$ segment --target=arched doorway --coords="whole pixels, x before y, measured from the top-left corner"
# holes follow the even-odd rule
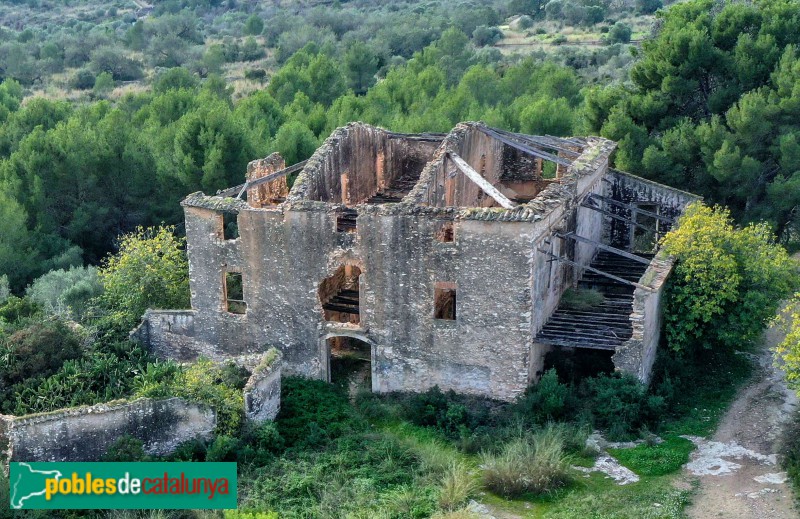
[[[359,279],[361,275],[361,270],[357,265],[343,264],[332,275],[321,282],[318,291],[324,314],[325,321],[355,324],[360,324],[360,294]]]
[[[353,396],[361,389],[372,390],[372,345],[365,340],[350,335],[337,335],[326,338],[326,343],[328,358],[328,368],[329,382],[339,386],[346,390]]]

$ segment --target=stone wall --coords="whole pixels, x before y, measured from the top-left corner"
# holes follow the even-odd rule
[[[173,358],[180,359],[197,356],[197,351],[203,349],[198,347],[198,342],[195,337],[195,326],[194,322],[195,314],[194,310],[147,310],[140,325],[131,332],[131,338],[148,345],[151,351],[157,356],[163,358]]]
[[[157,400],[143,398],[131,402],[121,401],[18,417],[5,417],[5,433],[2,439],[7,444],[6,459],[13,461],[98,461],[118,439],[128,436],[141,440],[147,453],[154,455],[165,455],[171,453],[180,443],[197,438],[210,440],[217,422],[215,414],[211,409],[176,398]]]
[[[649,383],[652,367],[655,361],[657,349],[660,339],[663,322],[663,297],[667,279],[672,270],[674,260],[662,251],[652,261],[639,282],[650,290],[639,287],[634,290],[633,308],[630,318],[633,330],[632,337],[617,349],[612,359],[616,370],[631,374],[644,383]]]
[[[280,353],[273,349],[266,353],[263,359],[255,369],[244,387],[245,412],[248,419],[259,422],[274,420],[280,410],[281,382],[281,373],[282,361]]]

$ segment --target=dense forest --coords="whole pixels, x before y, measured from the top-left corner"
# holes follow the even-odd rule
[[[0,412],[19,415],[134,396],[181,396],[213,405],[221,419],[214,442],[183,445],[171,459],[240,462],[242,512],[228,518],[321,517],[476,517],[462,508],[473,497],[520,508],[535,502],[535,513],[553,517],[680,517],[690,492],[673,483],[693,447],[682,435],[708,435],[751,366],[739,351],[754,342],[785,299],[798,288],[796,266],[785,251],[800,246],[800,4],[795,0],[722,1],[600,0],[265,1],[221,0],[16,0],[0,6]],[[356,119],[400,132],[442,132],[467,119],[527,134],[600,135],[620,143],[613,159],[617,168],[704,196],[707,206],[695,206],[663,245],[678,261],[666,301],[665,336],[651,385],[598,371],[592,362],[554,355],[541,382],[511,406],[432,391],[419,395],[349,395],[346,388],[289,377],[284,382],[279,420],[254,428],[241,417],[243,373],[234,366],[202,362],[190,367],[156,360],[126,335],[147,308],[185,308],[190,301],[180,199],[198,190],[210,193],[242,182],[248,162],[278,150],[290,165],[308,158],[333,129]],[[614,440],[641,439],[641,446],[614,454],[644,478],[642,486],[621,488],[599,478],[577,481],[569,467],[595,462],[584,441],[595,427]],[[799,326],[783,352],[793,377],[800,380]],[[108,454],[108,460],[151,460],[134,441]],[[789,468],[800,485],[800,432]]]

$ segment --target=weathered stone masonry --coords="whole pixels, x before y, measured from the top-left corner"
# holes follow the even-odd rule
[[[613,354],[616,367],[648,381],[660,325],[660,292],[671,265],[664,257],[649,263],[651,255],[618,256],[657,238],[696,197],[607,168],[614,143],[601,138],[569,139],[525,136],[492,129],[478,123],[462,123],[447,135],[401,135],[356,122],[335,131],[306,163],[287,169],[277,154],[249,166],[246,184],[210,197],[197,192],[184,199],[193,311],[148,313],[138,335],[160,356],[189,361],[202,355],[219,361],[266,351],[272,345],[281,350],[287,372],[328,380],[331,354],[342,340],[357,340],[368,345],[373,391],[419,391],[433,386],[506,400],[513,399],[538,377],[545,352],[554,347],[604,349]],[[588,329],[572,324],[559,305],[563,291],[580,283],[608,288],[607,308]],[[644,274],[627,280],[589,267],[609,254],[639,264]],[[225,239],[225,213],[236,215],[239,237]],[[232,281],[241,276],[242,302],[234,301]],[[286,174],[300,170],[291,191],[287,191]],[[547,176],[547,161],[555,164]]]

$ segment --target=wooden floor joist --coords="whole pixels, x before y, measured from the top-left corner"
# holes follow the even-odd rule
[[[564,234],[556,234],[556,236],[562,239],[570,239],[584,243],[590,244],[595,246],[598,248],[626,258],[648,265],[650,264],[650,260],[648,259],[628,252],[611,246],[606,245],[591,239],[580,236],[573,232],[571,232]]]
[[[634,286],[634,287],[649,291],[653,291],[653,289],[639,283],[631,281],[625,279],[603,271],[587,265],[582,265],[569,259],[558,256],[542,248],[536,248],[539,252],[551,257],[555,260],[569,264],[603,276],[623,284]]]
[[[652,201],[637,201],[629,203],[622,202],[615,199],[592,193],[587,196],[592,199],[599,200],[629,210],[635,211],[636,213],[655,218],[670,224],[673,224],[675,220],[671,218],[643,209],[642,209],[630,204],[638,204],[659,205],[658,202]]]

